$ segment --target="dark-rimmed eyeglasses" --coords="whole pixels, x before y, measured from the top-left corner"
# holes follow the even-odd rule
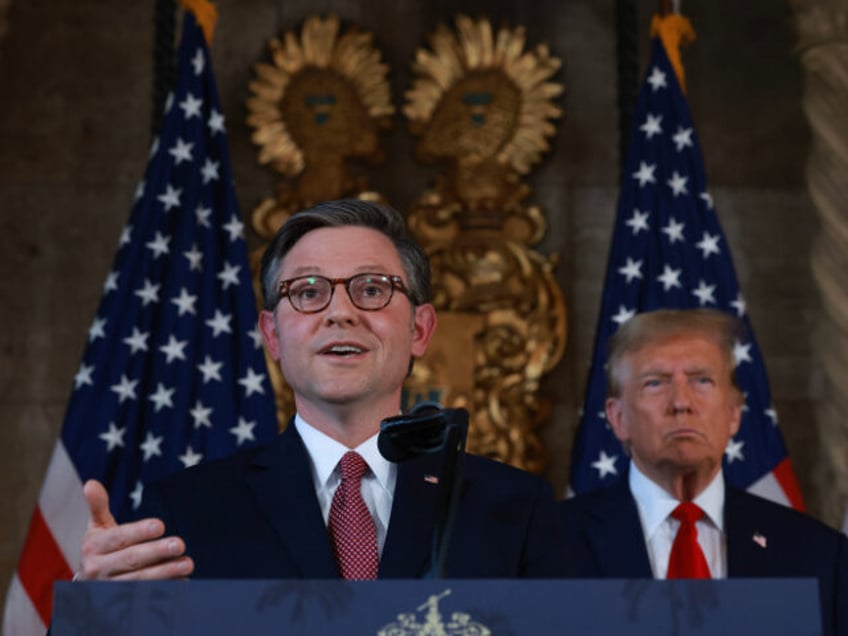
[[[367,311],[374,311],[382,309],[390,303],[395,288],[409,298],[409,291],[400,277],[375,273],[362,273],[348,278],[329,278],[317,275],[307,275],[281,281],[277,289],[280,299],[287,296],[294,310],[303,313],[315,313],[324,310],[331,302],[336,287],[339,283],[344,286],[353,305],[359,309]]]

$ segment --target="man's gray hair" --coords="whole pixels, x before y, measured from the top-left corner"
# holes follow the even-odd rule
[[[743,331],[742,323],[732,314],[712,309],[692,309],[686,310],[664,309],[637,314],[622,325],[608,340],[606,372],[608,397],[619,397],[621,390],[620,374],[623,361],[628,356],[648,346],[677,335],[698,335],[713,341],[719,346],[731,370],[730,385],[739,390],[734,371],[735,367],[733,353],[735,341],[740,338]]]

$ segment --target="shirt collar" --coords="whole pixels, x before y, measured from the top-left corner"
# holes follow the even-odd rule
[[[665,521],[680,502],[664,489],[650,479],[639,470],[635,463],[631,460],[629,472],[629,486],[637,505],[638,510],[646,538],[652,537],[659,527]],[[724,480],[722,471],[719,471],[707,487],[693,500],[705,513],[710,520],[719,530],[723,531]]]
[[[294,424],[304,444],[311,459],[317,483],[325,487],[338,477],[335,473],[336,468],[343,455],[350,450],[353,450],[360,454],[381,486],[389,490],[391,471],[394,466],[380,454],[377,443],[378,434],[374,435],[355,448],[351,449],[312,426],[296,413],[294,420]]]

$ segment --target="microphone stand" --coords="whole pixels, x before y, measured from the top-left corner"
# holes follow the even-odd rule
[[[385,419],[381,424],[381,429],[378,439],[378,447],[382,455],[390,461],[398,463],[426,454],[442,454],[442,462],[438,485],[437,503],[434,512],[433,537],[431,552],[431,565],[424,578],[444,578],[445,563],[458,505],[459,486],[462,478],[462,467],[468,430],[468,412],[464,409],[442,409],[430,402],[414,407],[410,413]]]

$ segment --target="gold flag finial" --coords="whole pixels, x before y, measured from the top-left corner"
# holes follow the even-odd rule
[[[180,0],[183,9],[192,12],[203,31],[207,46],[211,47],[214,30],[218,17],[217,10],[213,3],[208,0]]]
[[[683,92],[686,93],[685,76],[680,54],[680,45],[686,46],[694,42],[696,35],[690,21],[679,13],[668,12],[664,14],[657,14],[652,18],[651,27],[651,36],[659,36]]]

